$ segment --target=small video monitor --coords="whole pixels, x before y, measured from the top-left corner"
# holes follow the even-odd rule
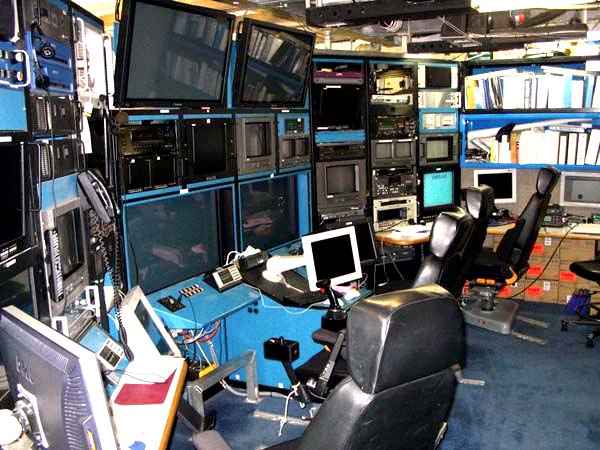
[[[310,291],[318,291],[317,281],[329,279],[332,286],[360,279],[362,275],[359,252],[355,230],[353,226],[342,228],[309,235],[302,237],[302,242],[306,266],[307,275]]]

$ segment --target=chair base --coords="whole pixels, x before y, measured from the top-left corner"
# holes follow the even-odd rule
[[[519,305],[515,302],[508,300],[502,300],[495,302],[495,306],[493,310],[489,311],[485,311],[481,309],[481,300],[476,300],[463,305],[462,310],[464,319],[467,324],[480,327],[488,330],[502,334],[510,334],[516,317]]]

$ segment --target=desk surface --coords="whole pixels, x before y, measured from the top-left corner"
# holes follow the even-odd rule
[[[148,295],[149,300],[159,316],[168,328],[175,329],[198,329],[222,319],[244,308],[260,299],[259,293],[245,285],[239,285],[224,292],[220,293],[202,280],[201,277],[195,277]],[[186,307],[175,312],[169,310],[157,301],[169,294],[178,299],[180,290],[193,284],[199,284],[204,290],[200,293],[187,298],[182,296],[182,304]]]
[[[396,231],[393,230],[389,231],[376,233],[376,240],[397,245],[415,245],[429,242],[429,235],[422,236],[408,236]],[[557,228],[545,227],[541,227],[538,237],[544,237],[563,238],[566,234],[566,239],[591,240],[600,240],[600,234],[589,234],[577,233],[575,229],[569,232],[569,227]],[[507,230],[511,228],[512,224],[506,224],[508,225],[492,226],[487,228],[488,235],[501,235],[505,234]]]
[[[538,236],[542,237],[563,238],[566,234],[566,239],[593,240],[600,240],[600,234],[592,234],[578,233],[576,227],[569,232],[570,228],[566,227],[559,228],[547,227],[542,226]],[[491,235],[504,235],[511,225],[501,225],[503,226],[488,227],[487,232]]]
[[[184,359],[170,356],[163,355],[152,361],[141,361],[137,359],[129,364],[126,372],[122,377],[118,387],[112,395],[109,402],[112,410],[116,435],[121,449],[128,449],[138,442],[145,445],[144,449],[166,449],[168,444],[170,435],[186,375],[187,365]],[[145,373],[151,375],[152,368],[160,369],[160,373],[174,373],[164,402],[159,404],[137,405],[124,405],[115,403],[116,398],[123,387],[126,383],[139,384]]]

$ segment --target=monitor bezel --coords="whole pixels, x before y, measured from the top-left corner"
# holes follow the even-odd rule
[[[117,106],[126,107],[138,107],[143,106],[156,107],[165,106],[198,108],[204,106],[225,107],[227,101],[226,97],[228,83],[229,67],[231,60],[232,39],[234,28],[235,16],[221,11],[193,5],[165,0],[124,0],[122,8],[117,46],[115,72],[115,88],[114,101]],[[135,9],[138,3],[143,3],[193,14],[209,16],[221,20],[229,21],[227,46],[223,70],[223,80],[219,100],[192,100],[165,98],[139,99],[128,98],[128,84],[129,68],[131,60],[131,49],[133,34],[133,26],[135,19]]]
[[[362,278],[362,272],[360,258],[358,250],[358,246],[354,226],[345,227],[308,235],[302,236],[302,243],[305,260],[308,283],[310,291],[316,291],[320,288],[316,286],[318,281],[312,248],[313,243],[338,237],[345,236],[350,236],[351,247],[353,258],[354,271],[331,279],[331,286],[334,286],[353,281],[358,280]]]
[[[245,18],[240,24],[241,30],[238,27],[236,54],[235,75],[233,81],[233,102],[235,106],[242,107],[290,108],[297,107],[304,107],[306,102],[311,69],[316,37],[315,34],[305,31],[277,25],[258,20]],[[249,35],[254,27],[260,27],[272,30],[290,33],[291,34],[307,36],[311,39],[311,49],[308,62],[306,68],[305,78],[302,91],[301,100],[297,101],[266,102],[254,101],[245,101],[242,99],[247,71],[248,57],[249,57],[248,50],[250,43]]]
[[[161,339],[165,342],[172,354],[169,356],[181,357],[181,351],[170,333],[167,329],[150,302],[140,287],[136,285],[128,291],[123,299],[122,304],[123,324],[127,332],[128,345],[136,358],[144,359],[159,356],[158,350],[150,335],[143,325],[136,313],[137,308],[141,305],[160,334]]]
[[[559,205],[564,206],[586,208],[591,208],[596,209],[600,208],[600,202],[598,203],[577,202],[568,200],[565,199],[565,193],[566,179],[570,177],[596,178],[600,183],[600,175],[596,172],[578,172],[571,171],[567,172],[561,172],[560,192],[560,196]]]
[[[473,184],[476,188],[486,183],[479,183],[479,175],[487,175],[500,174],[511,173],[511,182],[512,186],[510,198],[498,198],[494,192],[494,203],[497,204],[516,203],[517,199],[517,174],[516,169],[512,168],[506,169],[475,169],[473,172]]]

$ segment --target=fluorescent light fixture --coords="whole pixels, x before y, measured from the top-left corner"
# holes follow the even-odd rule
[[[531,9],[577,9],[597,2],[594,0],[506,0],[502,1],[494,0],[471,0],[471,7],[481,13],[485,12],[504,11]]]

